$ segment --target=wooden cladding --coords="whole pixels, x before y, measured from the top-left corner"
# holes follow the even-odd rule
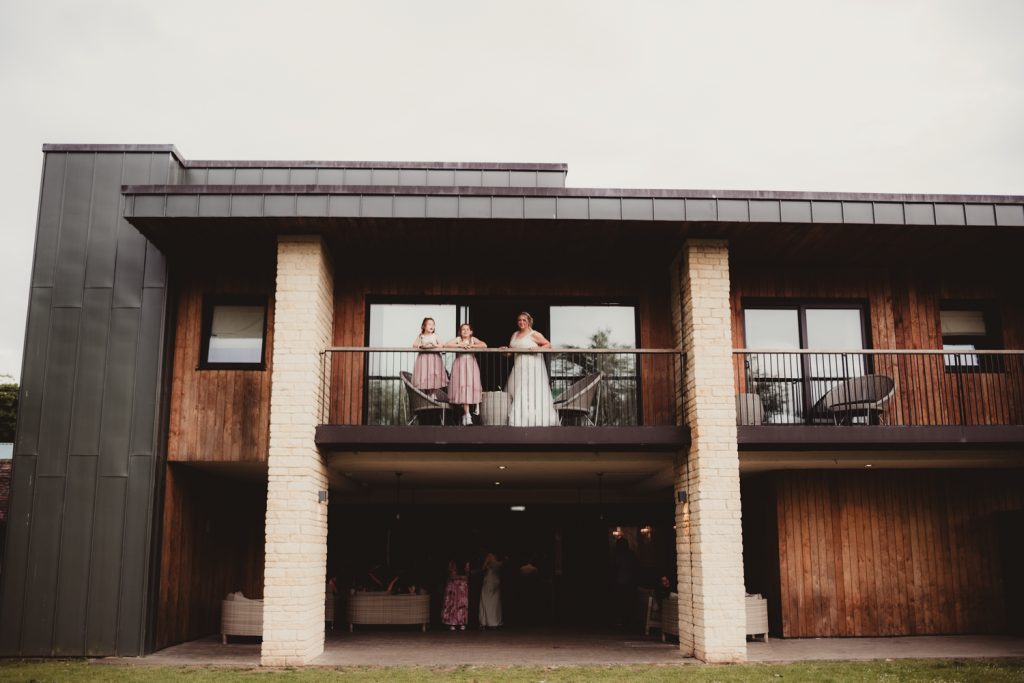
[[[169,464],[167,470],[163,522],[156,649],[215,633],[219,630],[220,602],[229,592],[241,591],[248,597],[262,597],[264,561],[264,523],[266,504],[266,486],[263,481],[230,479],[180,464]]]
[[[995,274],[948,265],[929,269],[918,267],[864,269],[795,267],[759,268],[747,264],[733,265],[731,275],[733,348],[746,348],[744,308],[766,302],[779,305],[806,303],[859,304],[864,313],[867,348],[886,350],[942,349],[940,308],[953,302],[985,302],[989,304],[1001,329],[992,331],[1006,349],[1024,349],[1024,299],[1016,294],[1020,286],[1006,270]],[[914,416],[910,421],[897,421],[892,424],[941,425],[1019,424],[1024,418],[1024,408],[1018,398],[1024,390],[1020,356],[988,364],[988,371],[947,372],[943,355],[905,357],[876,356],[869,371],[891,377],[897,385],[888,412],[896,416]],[[737,368],[737,391],[745,391],[741,367]]]
[[[1020,471],[802,471],[763,475],[744,482],[744,521],[748,590],[768,594],[774,633],[787,637],[884,636],[938,634],[999,633],[1008,628],[1007,590],[1017,590],[1018,576],[1007,576],[1003,560],[1024,533],[1020,521],[1024,503],[1024,474]]]
[[[269,444],[270,392],[272,362],[274,307],[274,262],[265,258],[247,263],[253,274],[222,274],[211,268],[181,273],[179,284],[168,441],[168,460],[173,461],[207,461],[266,462]],[[225,369],[212,370],[200,369],[203,329],[204,297],[225,294],[265,297],[267,304],[264,350],[265,368],[261,370]]]

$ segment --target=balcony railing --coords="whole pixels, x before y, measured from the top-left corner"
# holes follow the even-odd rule
[[[389,426],[424,425],[462,425],[465,401],[474,400],[475,370],[479,371],[480,402],[470,407],[472,425],[548,426],[567,425],[603,427],[674,426],[684,424],[681,395],[684,358],[680,351],[664,349],[553,349],[531,350],[495,349],[414,351],[404,348],[332,347],[322,352],[325,377],[321,424]],[[458,386],[468,384],[468,394]]]
[[[876,350],[839,351],[825,350],[777,351],[741,350],[733,352],[738,421],[742,425],[816,424],[821,425],[968,426],[1024,424],[1024,351]]]

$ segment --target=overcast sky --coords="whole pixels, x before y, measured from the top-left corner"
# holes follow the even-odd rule
[[[0,247],[0,372],[19,377],[43,143],[174,143],[188,159],[440,160],[568,162],[571,186],[1010,194],[1024,194],[1024,3],[1019,0],[736,2],[469,1],[459,2],[224,1],[0,0]]]

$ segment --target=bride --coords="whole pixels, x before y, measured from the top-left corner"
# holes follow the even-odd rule
[[[507,384],[507,390],[512,399],[509,416],[509,425],[529,427],[557,426],[560,420],[554,407],[545,364],[542,354],[516,353],[512,371]],[[527,349],[532,350],[551,347],[551,343],[540,333],[532,329],[533,319],[529,313],[521,312],[517,318],[517,331],[512,335],[509,346],[514,349]]]

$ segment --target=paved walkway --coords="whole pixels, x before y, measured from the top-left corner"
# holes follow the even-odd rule
[[[656,637],[632,636],[604,631],[573,631],[542,629],[455,632],[432,630],[427,633],[396,627],[365,627],[353,633],[329,632],[324,653],[311,664],[319,666],[452,666],[456,665],[537,666],[624,664],[697,664],[696,660],[681,656],[675,644],[666,644]],[[749,662],[776,662],[918,658],[989,658],[1024,657],[1024,638],[1003,636],[926,636],[886,638],[780,639],[748,643]],[[252,638],[222,646],[219,637],[210,637],[174,646],[142,658],[101,660],[108,663],[129,662],[136,665],[253,667],[259,665],[259,643]]]

